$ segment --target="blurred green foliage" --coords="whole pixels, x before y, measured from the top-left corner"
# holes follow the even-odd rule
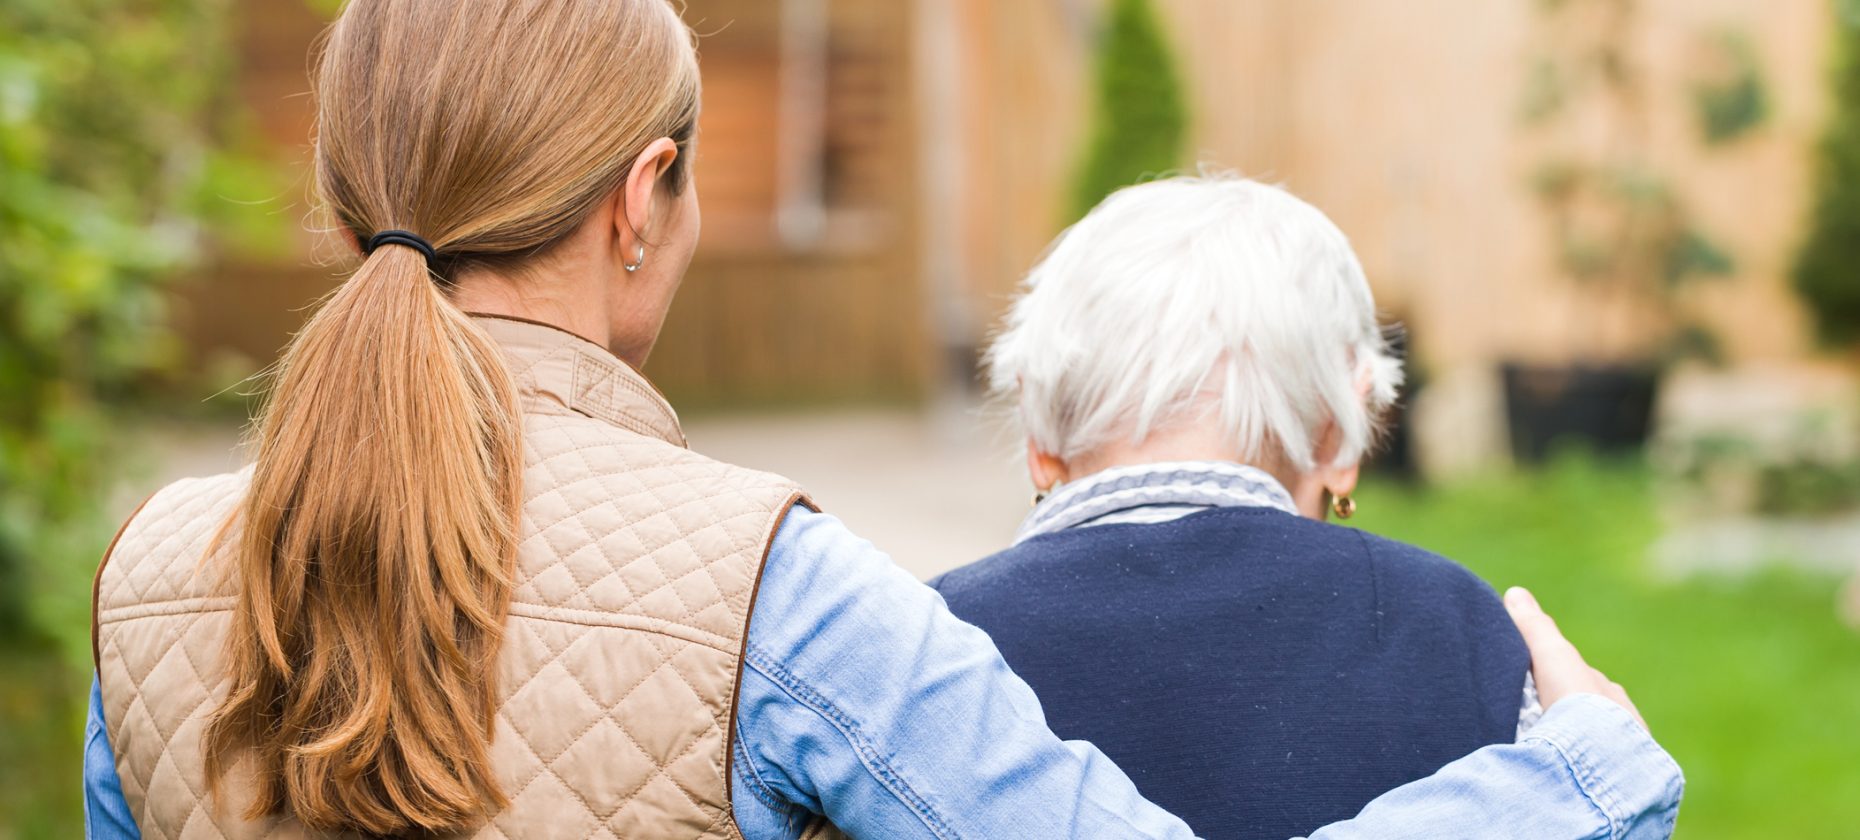
[[[237,134],[227,34],[231,0],[9,0],[0,6],[0,395],[0,630],[17,634],[37,624],[69,637],[70,617],[46,612],[89,607],[71,603],[64,586],[34,586],[34,569],[92,568],[110,528],[97,520],[120,464],[110,454],[123,436],[109,407],[131,399],[181,358],[180,346],[167,329],[166,285],[202,257],[208,228],[264,215],[224,199],[274,189],[279,179],[253,158],[223,151]],[[251,224],[241,222],[231,239],[250,239]],[[79,638],[64,638],[67,647],[85,647]]]
[[[1791,461],[1764,465],[1758,475],[1757,512],[1774,515],[1834,515],[1860,510],[1860,462],[1833,462],[1805,457],[1799,457]]]
[[[280,190],[282,175],[257,156],[228,152],[243,135],[231,85],[230,0],[7,0],[0,4],[0,837],[78,837],[82,812],[77,787],[84,688],[89,679],[89,579],[115,524],[106,515],[132,431],[123,408],[149,394],[181,362],[182,348],[167,327],[168,286],[207,256],[208,231],[223,231],[245,248],[282,240],[283,224],[229,199],[269,198]]]
[[[1669,501],[1713,515],[1795,519],[1850,516],[1860,512],[1860,460],[1855,457],[1848,442],[1854,420],[1850,413],[1823,409],[1802,411],[1786,418],[1786,434],[1758,437],[1721,429],[1691,435],[1675,433],[1662,436],[1653,457],[1668,485],[1662,489]]]
[[[1376,484],[1363,489],[1356,525],[1442,553],[1467,565],[1499,588],[1529,586],[1592,663],[1626,686],[1661,742],[1678,760],[1689,781],[1676,836],[1697,840],[1834,837],[1860,819],[1860,637],[1838,622],[1835,606],[1836,581],[1785,570],[1756,556],[1746,575],[1664,580],[1649,572],[1645,559],[1660,527],[1649,473],[1638,467],[1564,458],[1542,472],[1492,476],[1430,488]]]
[[[170,287],[219,252],[266,255],[288,245],[289,219],[252,206],[281,196],[289,179],[271,152],[261,152],[236,95],[233,0],[6,0],[0,3],[0,839],[80,836],[82,820],[79,780],[81,729],[89,670],[90,577],[116,523],[109,513],[117,481],[131,472],[134,423],[168,385],[200,376],[186,369],[182,346],[169,328]]]
[[[283,242],[283,225],[239,199],[270,199],[283,189],[283,169],[243,150],[248,133],[233,89],[232,0],[8,0],[0,5],[0,838],[79,836],[82,819],[78,781],[85,687],[89,678],[89,579],[116,523],[106,516],[116,479],[124,477],[129,404],[141,402],[183,359],[179,341],[167,330],[167,287],[208,256],[208,232],[226,232],[213,242],[239,242],[241,251],[262,251]]]
[[[1795,285],[1808,304],[1824,340],[1837,345],[1860,345],[1860,15],[1853,2],[1837,3],[1836,54],[1832,82],[1833,106],[1827,120],[1822,144],[1811,230],[1800,253],[1794,272]]]
[[[1094,94],[1088,150],[1074,180],[1069,222],[1082,217],[1109,193],[1147,177],[1165,174],[1180,166],[1187,126],[1187,108],[1168,40],[1150,0],[1113,0],[1100,39],[1094,75]]]
[[[1717,76],[1700,82],[1694,89],[1694,97],[1701,133],[1709,144],[1727,143],[1745,135],[1762,124],[1769,116],[1770,104],[1755,46],[1747,35],[1735,30],[1723,30],[1716,34],[1715,43],[1723,69]]]

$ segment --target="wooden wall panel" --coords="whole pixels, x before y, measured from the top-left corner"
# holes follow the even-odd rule
[[[1413,320],[1419,352],[1437,367],[1489,366],[1504,358],[1565,359],[1583,352],[1568,324],[1594,313],[1583,292],[1556,275],[1544,225],[1530,192],[1531,140],[1517,117],[1540,4],[1530,0],[1155,0],[1173,39],[1191,105],[1191,146],[1186,156],[1287,186],[1325,211],[1351,236],[1385,310]],[[1710,233],[1738,259],[1736,276],[1700,288],[1693,295],[1735,360],[1796,359],[1809,350],[1800,307],[1789,290],[1788,271],[1810,195],[1814,146],[1822,115],[1832,21],[1828,3],[1773,3],[1762,0],[1649,0],[1641,4],[1640,50],[1651,66],[1655,165],[1672,176]],[[979,332],[998,317],[1008,293],[1053,235],[1086,120],[1093,24],[1105,0],[1032,0],[1022,3],[957,2],[976,60],[965,118],[976,185],[957,203],[965,217],[962,271]],[[1699,143],[1692,102],[1698,46],[1725,29],[1746,34],[1758,52],[1773,108],[1769,121],[1748,137],[1719,148]]]
[[[777,205],[776,144],[780,120],[781,3],[770,0],[688,0],[685,17],[699,34],[706,93],[696,171],[705,215],[704,241],[648,370],[669,394],[711,405],[916,397],[929,377],[930,359],[915,237],[913,110],[908,4],[825,0],[834,57],[829,103],[830,207],[836,220],[821,240],[798,249],[778,239],[772,217]],[[303,228],[291,253],[268,259],[231,258],[210,268],[178,297],[184,333],[201,358],[236,351],[260,365],[269,362],[305,317],[307,305],[339,282],[340,242]],[[324,23],[300,0],[245,0],[237,7],[241,61],[240,94],[268,142],[298,177],[293,193],[253,212],[273,213],[294,230],[310,220],[304,200],[312,114],[308,91],[309,49]]]

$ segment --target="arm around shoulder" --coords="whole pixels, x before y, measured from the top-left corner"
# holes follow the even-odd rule
[[[1062,741],[1048,730],[1033,691],[1010,671],[985,634],[951,615],[937,595],[830,516],[796,509],[775,540],[752,622],[737,725],[758,793],[825,816],[854,837],[1003,837],[1180,838],[1192,836],[1187,826],[1144,799],[1124,774],[1090,744]],[[1626,711],[1598,696],[1578,695],[1564,699],[1523,742],[1486,748],[1372,802],[1356,819],[1323,828],[1312,839],[1477,836],[1500,824],[1518,838],[1661,838],[1670,834],[1684,784],[1676,765]]]
[[[1011,672],[985,633],[949,614],[941,598],[831,516],[795,509],[772,545],[752,619],[737,724],[759,791],[826,817],[852,836],[895,838],[1001,837],[1188,838],[1188,826],[1143,798],[1124,774],[1090,744],[1062,741],[1049,730],[1032,690]]]

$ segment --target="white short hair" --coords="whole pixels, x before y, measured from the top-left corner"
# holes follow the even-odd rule
[[[1138,444],[1158,429],[1218,419],[1247,460],[1278,457],[1301,471],[1315,467],[1314,449],[1325,423],[1335,421],[1341,441],[1332,464],[1349,464],[1363,457],[1374,443],[1383,410],[1392,404],[1403,374],[1377,324],[1373,295],[1343,232],[1317,209],[1277,187],[1231,176],[1173,177],[1119,190],[1061,235],[1031,272],[987,355],[991,388],[1016,402],[1025,431],[1039,450],[1069,460],[1123,438]]]

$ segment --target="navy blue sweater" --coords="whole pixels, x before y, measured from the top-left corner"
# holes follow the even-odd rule
[[[1529,654],[1493,590],[1469,571],[1435,554],[1375,536],[1261,507],[1207,510],[1169,523],[1086,527],[1041,536],[932,581],[956,615],[988,631],[1011,667],[1037,691],[1051,728],[1063,738],[1092,741],[1129,773],[1143,794],[1210,838],[1285,838],[1352,816],[1373,798],[1487,744],[1513,741]]]

